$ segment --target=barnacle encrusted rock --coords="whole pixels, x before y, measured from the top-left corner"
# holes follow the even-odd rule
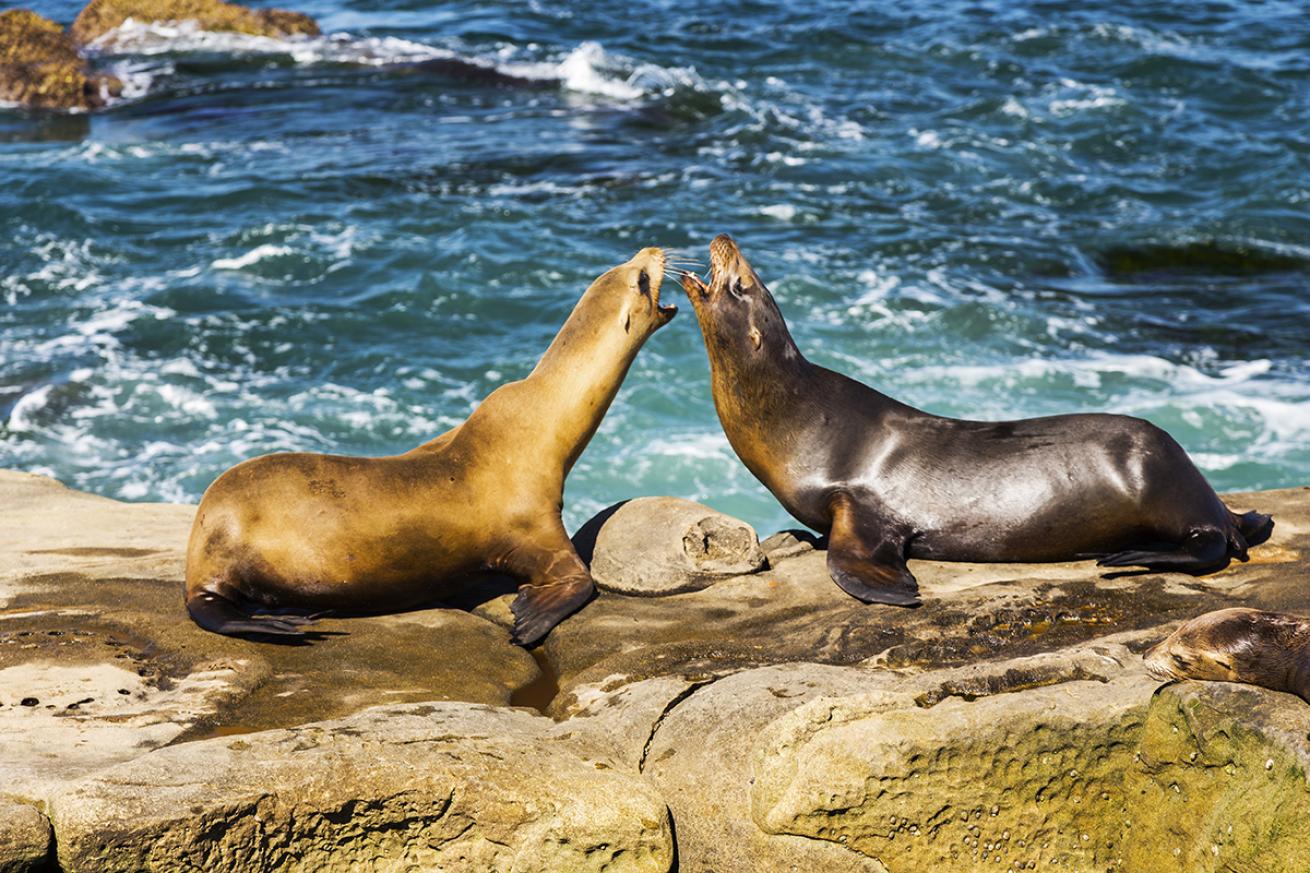
[[[92,71],[72,40],[59,25],[29,10],[16,9],[0,13],[0,100],[35,109],[84,110],[103,107],[110,98],[121,94],[122,84],[117,78]]]
[[[71,28],[72,37],[80,44],[86,45],[131,19],[138,22],[195,21],[202,30],[223,31],[279,38],[298,35],[317,36],[321,32],[313,19],[301,13],[277,9],[253,9],[219,0],[91,0],[77,17]]]

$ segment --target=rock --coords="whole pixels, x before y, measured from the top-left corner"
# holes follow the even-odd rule
[[[1310,707],[1294,695],[1247,686],[1215,682],[1182,682],[1165,685],[1154,695],[1136,750],[1135,760],[1125,767],[1125,794],[1134,800],[1128,805],[1121,840],[1125,870],[1157,870],[1172,873],[1225,873],[1237,870],[1310,871],[1310,845],[1304,837],[1310,816]]]
[[[775,565],[779,561],[798,556],[817,548],[819,540],[811,532],[800,530],[786,530],[775,533],[764,540],[760,544],[771,565]]]
[[[325,640],[294,649],[203,634],[185,618],[178,594],[191,507],[120,503],[70,491],[40,476],[0,474],[0,774],[0,791],[49,811],[65,869],[365,868],[515,869],[668,868],[673,824],[683,871],[825,870],[866,872],[1040,868],[1185,871],[1310,869],[1301,841],[1310,768],[1310,706],[1290,695],[1219,683],[1159,684],[1145,676],[1139,654],[1186,619],[1221,606],[1239,605],[1310,615],[1303,557],[1310,548],[1310,488],[1262,493],[1248,502],[1278,518],[1272,541],[1251,550],[1251,561],[1208,576],[1106,574],[1088,562],[1036,565],[912,563],[926,601],[915,611],[862,604],[843,594],[827,577],[824,551],[806,548],[759,571],[665,599],[604,591],[529,655],[509,644],[503,609],[515,586],[489,578],[465,599],[490,621],[449,609],[324,622]],[[504,708],[511,698],[552,715]],[[797,544],[777,537],[773,554]]]
[[[840,665],[867,662],[869,666],[899,671],[938,670],[1059,650],[1113,634],[1155,628],[1161,639],[1178,622],[1213,609],[1236,605],[1310,614],[1310,601],[1304,585],[1304,556],[1310,549],[1310,489],[1288,489],[1232,498],[1234,506],[1257,506],[1279,522],[1270,541],[1252,549],[1250,563],[1235,563],[1222,572],[1196,577],[1173,573],[1109,574],[1089,561],[1045,564],[980,564],[910,561],[923,593],[924,606],[911,610],[861,603],[839,591],[827,572],[825,550],[806,551],[759,573],[720,580],[708,588],[668,598],[633,598],[607,591],[554,630],[540,648],[559,676],[560,695],[551,712],[568,711],[570,694],[620,682],[633,683],[660,676],[711,673],[718,675],[773,664],[806,661]]]
[[[325,638],[310,646],[276,646],[207,633],[196,627],[185,613],[181,596],[185,546],[195,508],[160,504],[127,504],[73,491],[43,477],[0,471],[0,505],[5,506],[5,524],[0,525],[0,774],[0,791],[37,800],[61,783],[137,757],[157,747],[188,738],[282,727],[344,716],[378,703],[449,699],[505,705],[515,691],[537,680],[541,671],[529,653],[510,643],[506,628],[453,609],[419,610],[396,615],[322,621]]]
[[[277,9],[252,9],[219,0],[91,0],[72,23],[71,34],[78,44],[87,45],[119,26],[129,18],[137,22],[162,22],[195,21],[200,28],[207,31],[224,31],[276,38],[302,35],[317,36],[321,32],[313,19],[304,14]]]
[[[834,873],[887,873],[878,861],[852,852],[839,843],[762,830],[751,817],[752,752],[761,729],[771,721],[820,696],[866,693],[876,680],[867,670],[813,664],[793,663],[750,670],[702,684],[681,695],[664,710],[646,746],[641,772],[661,793],[669,805],[677,829],[680,870],[743,873],[766,870],[830,871]]]
[[[1126,649],[1122,673],[1109,681],[1079,680],[976,697],[947,696],[932,705],[921,705],[922,694],[894,696],[883,693],[817,698],[773,721],[761,731],[753,751],[754,783],[750,789],[753,818],[764,831],[833,842],[875,859],[891,871],[972,869],[995,863],[1008,870],[1058,865],[1065,869],[1114,869],[1122,853],[1119,813],[1129,801],[1123,778],[1155,684]],[[1008,663],[993,666],[999,678],[1016,666]]]
[[[655,791],[634,777],[586,764],[550,735],[554,724],[540,716],[477,705],[446,703],[375,707],[343,720],[173,746],[103,772],[53,796],[49,804],[58,839],[58,860],[65,871],[189,871],[213,869],[307,871],[402,869],[553,871],[669,871],[674,857],[667,810]]]
[[[121,94],[122,83],[113,76],[93,73],[71,39],[58,25],[24,8],[0,13],[0,100],[35,109],[86,110],[102,107],[110,98]]]
[[[50,852],[51,828],[48,819],[33,806],[9,801],[0,796],[0,873],[30,873],[48,868],[48,860]]]
[[[599,515],[580,530],[577,539],[595,541],[589,555],[580,547],[598,586],[607,590],[638,596],[658,596],[702,589],[720,579],[752,573],[763,569],[767,563],[754,530],[744,522],[688,500],[668,497],[649,497],[630,500]]]

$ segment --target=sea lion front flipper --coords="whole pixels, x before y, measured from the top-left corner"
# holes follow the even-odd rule
[[[521,552],[517,557],[520,564],[529,564],[521,570],[531,580],[521,587],[510,607],[515,620],[511,642],[524,647],[530,646],[543,638],[561,621],[583,606],[595,593],[595,586],[588,569],[565,539],[566,546],[532,556]]]
[[[917,582],[906,566],[905,556],[906,536],[897,525],[881,523],[877,518],[861,518],[861,507],[849,496],[840,493],[832,503],[833,516],[827,556],[827,567],[832,578],[843,591],[866,603],[881,603],[900,606],[916,606],[920,604]]]

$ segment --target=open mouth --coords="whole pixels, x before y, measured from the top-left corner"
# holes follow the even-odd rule
[[[672,318],[677,312],[677,306],[672,304],[665,306],[660,305],[660,292],[664,275],[662,269],[651,276],[650,285],[650,296],[652,304],[665,322]]]
[[[711,290],[723,275],[737,255],[737,249],[732,239],[725,234],[721,234],[712,241],[710,248],[709,270],[707,276],[703,279],[697,274],[687,270],[681,270],[681,285],[694,304],[708,300],[711,295]]]

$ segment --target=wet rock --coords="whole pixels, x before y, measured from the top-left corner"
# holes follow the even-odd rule
[[[316,36],[321,32],[313,19],[304,14],[278,9],[253,9],[219,0],[91,0],[76,18],[71,28],[72,37],[80,44],[87,45],[130,19],[138,22],[162,22],[195,21],[202,30],[222,31],[277,38],[301,35]]]
[[[637,778],[586,764],[550,735],[554,724],[538,715],[468,704],[442,703],[372,708],[346,719],[170,747],[100,773],[52,797],[50,807],[58,838],[59,863],[65,871],[222,870],[346,871],[364,869],[437,869],[451,871],[668,871],[674,856],[667,810],[656,792]]]
[[[121,93],[122,85],[116,77],[92,72],[84,58],[79,54],[73,41],[60,26],[28,10],[18,9],[0,13],[0,100],[35,109],[85,110],[103,107],[109,99]]]
[[[47,868],[51,836],[51,827],[46,817],[33,806],[14,802],[0,797],[0,873],[34,873]]]
[[[664,595],[702,589],[720,579],[756,572],[768,564],[754,530],[746,523],[689,500],[667,497],[650,497],[631,500],[603,513],[579,531],[578,539],[593,539],[589,565],[597,585],[607,590],[638,596]]]
[[[1121,870],[1160,870],[1169,873],[1224,873],[1241,870],[1294,871],[1310,870],[1310,843],[1304,839],[1310,815],[1310,706],[1291,694],[1227,683],[1190,681],[1165,685],[1154,696],[1131,763],[1125,767],[1125,792],[1132,800],[1123,819]]]

